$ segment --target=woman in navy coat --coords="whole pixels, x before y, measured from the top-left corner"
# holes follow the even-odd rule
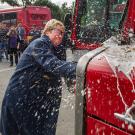
[[[55,53],[57,46],[61,43],[64,33],[64,26],[59,20],[51,19],[46,25],[44,29],[43,33],[41,37],[31,42],[24,52],[21,57],[14,73],[10,80],[3,100],[1,114],[1,129],[2,135],[55,135],[57,121],[59,110],[61,99],[61,77],[65,77],[71,79],[75,79],[76,64],[71,63],[58,59],[60,58],[56,55],[60,53]]]

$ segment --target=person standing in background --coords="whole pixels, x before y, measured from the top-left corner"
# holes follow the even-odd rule
[[[18,44],[19,54],[18,52],[20,58],[20,53],[24,53],[23,52],[25,49],[25,44],[24,40],[25,42],[25,37],[26,33],[25,29],[22,25],[22,23],[20,23],[17,25],[16,32],[17,30],[18,40]]]
[[[17,44],[18,45],[17,39],[17,37],[18,39],[16,30],[15,26],[11,26],[11,27],[8,33],[7,32],[8,42],[9,48],[10,62],[10,66],[13,66],[14,60],[13,59],[13,55],[15,59],[15,63],[17,66],[18,60]]]
[[[29,33],[29,36],[31,36],[31,38],[30,42],[36,39],[37,37],[38,39],[41,35],[41,31],[37,29],[36,25],[33,25],[32,28]]]

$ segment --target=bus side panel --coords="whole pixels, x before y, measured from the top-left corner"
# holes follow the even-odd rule
[[[24,13],[22,9],[21,12],[20,10],[17,14],[17,23],[20,22],[25,25],[26,25],[24,17],[25,15],[25,11]]]
[[[17,12],[17,25],[20,21],[21,22],[23,27],[25,28],[25,33],[26,31],[25,36],[26,37],[24,37],[26,41],[30,28],[29,25],[30,25],[28,20],[25,18],[28,18],[26,14],[26,11],[24,10],[20,10],[22,11]]]
[[[51,12],[49,8],[40,8],[36,7],[38,8],[34,7],[30,7],[32,8],[29,8],[27,12],[29,20],[30,26],[31,28],[33,24],[39,27],[43,28],[47,21],[49,21],[51,18]]]
[[[85,128],[87,128],[86,131],[86,135],[130,135],[128,133],[124,132],[119,129],[107,124],[93,118],[89,117],[87,117],[86,122],[87,127]]]
[[[105,55],[101,55],[97,57],[96,57],[88,64],[86,78],[86,113],[104,121],[105,121],[130,132],[135,132],[135,131],[134,127],[133,130],[129,131],[130,130],[128,126],[125,122],[115,118],[114,113],[118,113],[117,112],[121,114],[125,111],[125,102],[130,106],[135,98],[134,92],[133,94],[132,92],[131,94],[132,86],[132,85],[129,79],[126,78],[122,73],[123,72],[119,72],[116,74],[114,74],[114,72],[106,59],[107,58],[103,56]],[[120,94],[121,91],[121,96]]]

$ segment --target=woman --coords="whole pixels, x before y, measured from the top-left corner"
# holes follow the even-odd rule
[[[15,63],[17,66],[18,60],[17,46],[17,34],[16,30],[14,26],[11,26],[11,27],[8,33],[7,32],[8,40],[9,51],[10,59],[10,66],[13,66],[13,62],[14,64],[13,59],[13,55],[15,59]]]
[[[1,124],[2,134],[5,135],[55,135],[57,121],[59,110],[61,99],[61,77],[65,77],[71,79],[75,79],[75,75],[76,65],[62,60],[58,59],[57,53],[55,53],[56,48],[61,44],[64,33],[64,26],[59,20],[52,19],[46,24],[41,37],[31,42],[22,55],[16,68],[15,72],[11,78],[4,97],[2,106],[1,119]]]

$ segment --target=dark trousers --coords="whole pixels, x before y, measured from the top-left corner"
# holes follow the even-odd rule
[[[20,58],[21,55],[26,48],[27,46],[24,40],[20,40],[19,43],[19,44],[18,57]]]
[[[15,48],[10,48],[9,52],[10,56],[10,63],[12,66],[14,62],[13,61],[13,55],[15,59],[15,64],[19,63],[18,62],[18,56],[17,49]]]

